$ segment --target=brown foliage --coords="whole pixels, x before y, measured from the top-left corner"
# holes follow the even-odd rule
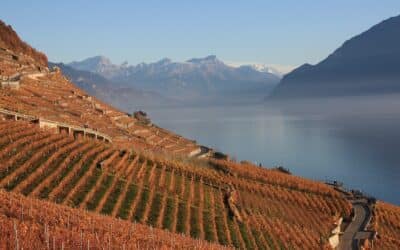
[[[386,203],[382,202],[378,202],[375,209],[374,214],[372,225],[372,229],[377,231],[378,235],[377,239],[373,241],[373,245],[374,249],[398,249],[400,246],[400,207],[396,206]]]
[[[105,248],[110,249],[224,249],[224,247],[198,240],[141,225],[115,219],[105,216],[84,212],[82,210],[74,209],[34,199],[27,198],[23,196],[12,193],[8,193],[0,190],[0,223],[1,221],[0,234],[2,237],[0,244],[0,249],[44,249],[48,248],[57,249],[101,249]]]
[[[15,52],[16,53],[22,53],[31,57],[42,66],[47,66],[48,62],[47,56],[33,48],[25,42],[21,40],[17,34],[10,25],[6,25],[3,21],[0,20],[0,39],[3,44],[6,48],[11,50]]]

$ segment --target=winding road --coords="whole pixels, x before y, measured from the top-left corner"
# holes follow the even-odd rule
[[[354,218],[350,224],[347,227],[343,234],[340,238],[338,249],[341,250],[353,250],[358,249],[358,239],[356,239],[356,234],[359,232],[364,230],[370,216],[371,216],[371,212],[369,208],[366,200],[353,200],[352,203],[354,211]]]

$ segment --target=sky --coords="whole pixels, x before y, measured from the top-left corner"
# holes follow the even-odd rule
[[[215,55],[220,59],[233,64],[260,63],[285,67],[297,66],[306,63],[314,64],[323,59],[346,40],[383,20],[400,14],[400,0],[344,0],[326,1],[304,0],[300,1],[290,0],[269,1],[265,0],[239,0],[235,1],[219,0],[186,1],[171,0],[121,1],[83,0],[54,1],[43,0],[37,1],[1,0],[0,19],[11,25],[23,39],[38,49],[46,53],[52,62],[68,62],[98,55],[108,56],[115,64],[127,61],[131,64],[156,61],[166,57],[176,61],[182,61],[195,57],[204,57],[208,55]]]

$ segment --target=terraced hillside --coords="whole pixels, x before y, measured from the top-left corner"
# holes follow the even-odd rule
[[[183,155],[195,155],[201,151],[195,141],[189,140],[152,124],[145,124],[131,115],[120,111],[88,95],[83,91],[76,87],[56,69],[52,72],[41,63],[39,65],[34,59],[27,55],[13,52],[0,43],[0,79],[1,84],[0,99],[0,108],[39,118],[87,128],[101,132],[112,138],[114,144],[129,147],[133,146]],[[4,34],[0,33],[0,42]]]
[[[384,250],[399,249],[400,247],[400,207],[396,206],[386,203],[382,202],[378,202],[375,209],[372,225],[372,229],[378,232],[377,239],[373,241],[374,249],[380,249]]]
[[[323,184],[309,181],[272,170],[266,170],[250,165],[243,165],[221,161],[179,160],[162,156],[156,157],[135,152],[92,140],[75,138],[67,135],[50,133],[24,121],[0,121],[0,186],[8,191],[18,192],[26,196],[38,198],[119,218],[130,221],[143,223],[154,227],[229,246],[252,249],[318,247],[325,246],[335,219],[339,216],[347,216],[350,212],[350,205],[335,191]]]

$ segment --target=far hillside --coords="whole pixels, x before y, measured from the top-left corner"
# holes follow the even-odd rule
[[[285,76],[271,94],[271,99],[286,99],[316,97],[337,96],[349,96],[368,95],[400,93],[400,46],[400,16],[396,16],[388,19],[374,26],[368,30],[348,40],[344,44],[325,59],[316,65],[305,64],[301,66]]]

